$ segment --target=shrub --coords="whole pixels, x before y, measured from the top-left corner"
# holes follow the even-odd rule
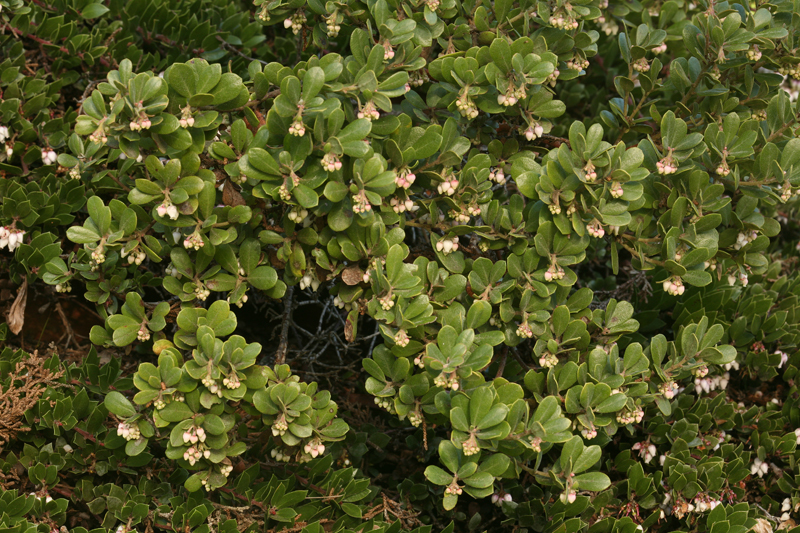
[[[663,528],[718,532],[793,530],[800,505],[798,374],[800,329],[796,215],[800,176],[797,94],[799,22],[795,3],[552,1],[388,1],[122,2],[0,0],[0,91],[1,244],[8,285],[21,287],[9,310],[0,374],[3,392],[2,525],[10,530],[225,531],[467,531],[499,527],[513,531],[617,533]],[[32,352],[22,344],[29,292],[49,295],[68,333],[67,346]],[[77,355],[69,349],[76,337],[60,304],[78,297],[93,303],[100,322]],[[357,389],[375,398],[372,412]]]

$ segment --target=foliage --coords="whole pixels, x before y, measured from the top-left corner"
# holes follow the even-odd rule
[[[638,528],[732,531],[792,529],[800,503],[798,376],[800,332],[797,224],[800,160],[796,79],[800,3],[545,1],[408,0],[120,2],[0,0],[0,174],[0,258],[10,284],[23,286],[0,335],[9,343],[0,356],[2,400],[13,406],[0,465],[6,529],[114,529],[317,531],[483,530],[498,526],[541,532],[634,533]],[[100,318],[77,364],[50,348],[46,357],[13,348],[29,285],[62,302],[73,289],[94,306]],[[299,326],[290,320],[299,296],[325,310],[336,305],[347,341],[365,343],[357,368],[343,364],[325,391],[314,370],[285,355]],[[245,338],[242,322],[271,305],[284,311],[268,328],[278,342],[274,351]],[[360,419],[350,383],[373,396],[377,410]],[[375,464],[397,451],[400,471],[382,474]],[[407,439],[392,439],[383,428],[405,431]],[[377,328],[368,347],[364,327]],[[23,386],[24,369],[37,379]]]

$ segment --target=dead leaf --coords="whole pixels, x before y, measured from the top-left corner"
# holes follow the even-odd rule
[[[344,331],[346,341],[349,343],[353,342],[355,339],[355,326],[354,321],[358,319],[351,310],[345,322]]]
[[[15,335],[19,334],[23,327],[25,311],[27,300],[27,294],[28,284],[26,277],[20,287],[15,300],[9,310],[7,322],[10,330]]]
[[[241,206],[246,204],[241,194],[231,182],[230,180],[226,180],[224,184],[222,198],[224,204],[232,207]]]
[[[341,275],[342,279],[344,283],[351,286],[356,285],[362,282],[364,274],[362,270],[356,265],[354,265],[344,269]]]
[[[752,527],[752,531],[756,533],[773,533],[773,528],[769,521],[763,518],[758,518],[755,525]]]
[[[270,263],[273,267],[277,269],[282,269],[286,267],[285,263],[278,258],[276,253],[274,249],[271,249],[268,251]]]
[[[791,529],[795,527],[796,525],[795,521],[790,518],[789,520],[780,523],[777,529],[778,530]]]

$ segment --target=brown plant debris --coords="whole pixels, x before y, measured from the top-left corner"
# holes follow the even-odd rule
[[[63,370],[55,373],[44,367],[47,357],[39,355],[37,350],[31,354],[27,354],[16,364],[15,368],[0,385],[0,452],[3,445],[11,441],[18,432],[30,430],[22,425],[25,412],[33,408],[47,387],[52,385],[64,374]]]
[[[15,335],[19,334],[23,327],[24,323],[25,311],[27,300],[27,295],[28,283],[26,278],[20,287],[16,298],[9,311],[7,321],[10,331]]]

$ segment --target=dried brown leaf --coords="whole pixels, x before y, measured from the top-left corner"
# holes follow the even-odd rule
[[[354,265],[344,269],[341,276],[344,283],[351,286],[356,285],[362,282],[364,274],[362,270],[356,265]]]
[[[246,205],[246,203],[243,198],[243,197],[230,180],[226,180],[224,184],[222,197],[224,205],[233,206],[233,207],[238,206]]]
[[[28,283],[26,277],[20,287],[15,300],[9,310],[7,321],[10,331],[15,335],[19,334],[23,327],[25,318],[24,318],[27,301],[27,295]]]
[[[349,315],[345,322],[344,331],[346,341],[349,343],[353,342],[355,340],[354,329],[354,325],[351,320],[351,316]]]

